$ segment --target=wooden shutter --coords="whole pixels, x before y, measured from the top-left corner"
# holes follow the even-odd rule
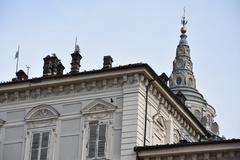
[[[99,126],[99,130],[98,145],[98,157],[102,157],[105,156],[105,149],[106,135],[106,124],[100,124]]]
[[[97,123],[90,123],[89,125],[90,131],[89,140],[88,157],[90,158],[95,157],[96,146],[97,132]]]
[[[40,133],[34,133],[32,139],[31,155],[31,160],[38,160],[38,155],[40,144],[39,146],[40,142]]]

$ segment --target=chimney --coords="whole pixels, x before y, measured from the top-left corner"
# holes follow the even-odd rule
[[[18,70],[20,71],[16,72],[16,77],[17,75],[16,80],[18,81],[27,80],[28,79],[28,75],[22,70]]]
[[[179,90],[176,94],[177,97],[184,105],[186,100],[187,100],[183,93],[180,91]]]
[[[80,65],[81,67],[80,62],[80,61],[82,58],[82,56],[80,54],[80,49],[78,45],[75,45],[75,49],[74,53],[71,54],[72,58],[71,66],[71,70],[70,73],[78,73],[80,69]]]
[[[44,77],[48,76],[61,75],[63,74],[63,71],[65,68],[57,57],[56,54],[52,54],[52,56],[49,55],[44,58],[43,74]]]
[[[51,66],[52,66],[50,58],[51,58],[49,54],[48,57],[47,55],[44,59],[43,57],[44,62],[43,71],[43,76],[45,77],[46,76],[50,76],[52,74],[51,71]]]
[[[162,73],[159,77],[160,80],[167,85],[168,80],[169,80],[168,76],[164,73]]]
[[[63,75],[63,72],[65,68],[61,62],[59,60],[57,67],[57,75]]]
[[[107,69],[112,68],[112,66],[113,60],[111,56],[104,56],[103,61],[103,69]]]

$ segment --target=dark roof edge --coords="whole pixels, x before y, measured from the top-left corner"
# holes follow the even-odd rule
[[[116,71],[124,69],[139,68],[147,65],[148,67],[148,64],[144,63],[134,63],[136,64],[122,65],[110,68],[105,69],[101,69],[86,71],[84,71],[76,73],[67,73],[62,75],[58,75],[43,77],[38,77],[30,79],[18,81],[12,81],[4,82],[0,82],[0,86],[10,85],[15,84],[29,82],[36,82],[44,80],[48,80],[60,78],[73,77],[81,75],[86,75],[98,73],[102,73],[112,71]]]
[[[2,83],[0,83],[0,87],[1,86],[24,83],[29,82],[37,82],[45,80],[50,80],[59,78],[63,78],[87,75],[92,74],[100,73],[117,71],[126,69],[141,68],[145,68],[152,76],[154,78],[158,77],[158,76],[154,70],[146,63],[134,63],[136,64],[132,64],[120,66],[104,69],[93,70],[89,71],[85,71],[77,73],[71,73],[73,74],[68,73],[63,75],[59,75],[46,77],[42,77],[36,78],[20,81],[14,81]],[[167,92],[182,108],[193,120],[203,131],[206,135],[208,137],[212,136],[210,134],[205,128],[196,118],[189,110],[177,97],[170,89],[169,87],[158,78],[156,80]]]
[[[225,144],[240,143],[240,139],[232,139],[228,140],[212,141],[195,142],[187,143],[168,144],[164,145],[145,146],[135,146],[134,149],[135,152],[142,151],[151,150],[164,149],[178,147],[196,146],[205,145],[210,145]]]
[[[192,113],[185,105],[185,104],[182,103],[176,95],[172,92],[168,86],[159,79],[155,80],[161,85],[174,100],[178,103],[187,114],[189,114],[189,115],[193,120],[203,131],[207,137],[211,137],[211,135],[206,129]],[[154,78],[158,76],[152,68],[147,64],[146,65],[146,66],[148,70],[153,76]]]

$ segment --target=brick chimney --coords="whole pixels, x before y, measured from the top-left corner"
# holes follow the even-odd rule
[[[103,69],[107,69],[112,68],[112,66],[113,60],[111,56],[104,56],[103,61]]]
[[[160,80],[167,85],[168,80],[169,80],[168,76],[164,73],[162,73],[159,77]]]
[[[63,71],[65,68],[55,54],[52,54],[52,56],[49,55],[44,58],[43,74],[43,77],[50,76],[58,75],[62,75],[63,73]]]
[[[16,77],[17,75],[16,80],[18,81],[27,80],[28,79],[28,75],[22,70],[18,70],[20,71],[16,72]]]
[[[80,69],[80,65],[81,67],[80,62],[80,61],[82,58],[82,56],[80,54],[80,49],[78,45],[75,45],[75,49],[74,53],[71,54],[72,58],[71,66],[71,70],[70,73],[78,73]]]
[[[185,102],[187,99],[186,98],[181,91],[178,91],[176,94],[177,98],[184,104],[185,104]]]

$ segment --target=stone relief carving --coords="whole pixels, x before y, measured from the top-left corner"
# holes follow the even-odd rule
[[[164,120],[163,116],[159,116],[156,120],[156,121],[158,125],[161,129],[161,130],[165,130],[166,129],[165,118]]]
[[[30,118],[33,119],[40,119],[49,117],[54,116],[52,112],[51,112],[47,109],[42,109],[33,114]]]
[[[29,111],[25,117],[26,120],[29,121],[44,120],[49,119],[56,118],[60,115],[59,114],[56,109],[55,110],[52,106],[48,105],[41,105],[37,106],[33,108]]]
[[[112,104],[101,99],[97,99],[95,100],[82,109],[82,114],[93,114],[100,113],[104,112],[102,113],[111,112],[109,111],[113,112],[117,107]]]
[[[110,79],[95,80],[86,82],[82,82],[74,83],[66,85],[66,84],[62,85],[60,84],[57,86],[33,88],[29,88],[20,92],[17,91],[13,92],[4,92],[0,93],[0,104],[7,103],[17,102],[21,101],[32,100],[43,98],[48,98],[54,96],[66,95],[71,94],[75,94],[83,91],[102,90],[108,88],[113,88],[120,87],[127,84],[139,83],[140,78],[139,74],[133,74],[131,75],[124,75],[121,77],[117,77]]]

